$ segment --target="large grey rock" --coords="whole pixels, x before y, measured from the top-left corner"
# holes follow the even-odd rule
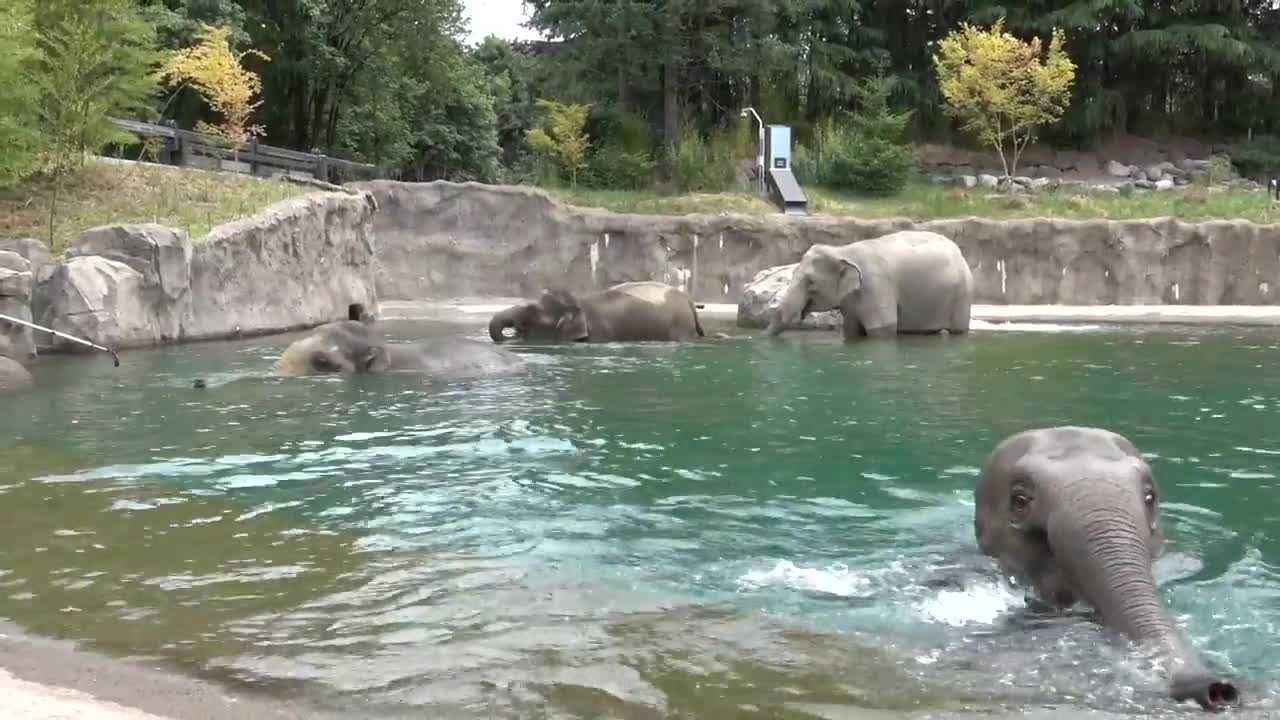
[[[763,328],[767,326],[781,300],[780,295],[787,287],[797,263],[763,269],[756,274],[743,290],[742,297],[738,304],[737,319],[738,326],[749,328]],[[833,329],[842,327],[842,314],[838,311],[825,311],[811,314],[802,320],[791,324],[786,328]]]
[[[0,340],[0,395],[28,388],[32,383],[32,377],[26,367],[17,361],[7,356],[6,352],[10,352],[6,347],[3,340]]]
[[[0,250],[0,314],[27,322],[32,321],[31,306],[31,297],[33,289],[33,276],[30,262],[16,253]],[[35,355],[36,347],[32,330],[25,326],[0,319],[0,338],[4,345],[2,354],[24,362]]]
[[[293,330],[347,317],[357,304],[364,315],[376,315],[375,264],[371,219],[378,206],[371,193],[323,192],[284,201],[250,218],[218,226],[206,238],[193,243],[181,231],[154,224],[134,224],[97,227],[83,233],[81,241],[38,284],[31,304],[38,323],[113,348]],[[42,347],[81,351],[85,347],[57,338],[43,339]]]
[[[1143,171],[1147,179],[1156,182],[1160,181],[1164,176],[1163,168],[1159,165],[1151,165]]]
[[[972,189],[978,186],[978,179],[975,175],[960,175],[960,183],[967,189]]]
[[[114,225],[91,228],[82,233],[81,242],[67,252],[68,257],[98,256],[126,264],[142,275],[146,286],[162,293],[169,302],[180,302],[189,290],[192,244],[183,231],[151,223]]]
[[[989,174],[980,174],[978,177],[978,184],[983,188],[990,189],[994,189],[998,188],[1000,180],[996,176]]]
[[[1171,179],[1161,179],[1154,184],[1157,191],[1169,191],[1174,189],[1176,182]]]
[[[34,282],[39,282],[41,278],[54,264],[54,259],[47,246],[39,240],[34,238],[0,238],[0,251],[7,251],[16,253],[30,262]]]
[[[38,286],[33,302],[37,323],[57,331],[110,347],[140,344],[143,338],[170,339],[178,337],[179,326],[171,307],[150,302],[156,295],[148,289],[143,274],[126,263],[99,256],[78,256],[58,264],[48,278]],[[42,332],[41,349],[88,351],[84,346],[53,336],[46,338]]]
[[[1117,161],[1112,160],[1107,163],[1106,168],[1107,174],[1113,177],[1122,178],[1126,178],[1130,176],[1132,172],[1132,167],[1122,164]]]

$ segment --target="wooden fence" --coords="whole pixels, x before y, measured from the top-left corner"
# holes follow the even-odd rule
[[[130,120],[114,119],[115,126],[147,138],[158,138],[161,142],[159,160],[164,164],[193,167],[261,176],[288,175],[294,177],[312,178],[327,182],[338,183],[354,179],[366,179],[375,177],[380,173],[376,165],[348,161],[317,154],[305,153],[259,143],[256,139],[236,146],[213,136],[177,128]]]

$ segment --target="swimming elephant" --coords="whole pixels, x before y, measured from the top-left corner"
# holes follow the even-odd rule
[[[1160,494],[1151,469],[1130,440],[1119,434],[1100,428],[1060,426],[1029,430],[1008,437],[995,447],[976,480],[974,528],[981,553],[996,558],[1001,570],[1032,585],[1038,600],[1062,610],[1081,600],[1094,607],[1104,624],[1117,630],[1141,647],[1151,649],[1170,662],[1170,695],[1178,701],[1192,699],[1208,710],[1238,703],[1239,692],[1232,681],[1208,670],[1180,633],[1170,613],[1161,603],[1152,571],[1152,561],[1161,553],[1164,541],[1159,521]]]
[[[898,334],[965,333],[969,330],[973,288],[972,273],[956,243],[934,232],[903,231],[844,245],[814,244],[803,254],[781,296],[780,304],[765,333],[774,337],[785,328],[811,313],[839,309],[843,317],[844,338],[893,336]]]
[[[0,393],[22,390],[31,386],[33,382],[31,374],[23,364],[10,356],[12,346],[6,337],[0,334]]]
[[[387,343],[364,321],[346,320],[329,323],[318,327],[309,335],[292,343],[281,355],[276,364],[277,371],[285,375],[402,371],[422,372],[434,377],[457,379],[520,372],[528,366],[519,354],[478,341],[454,337],[443,337],[410,343]]]
[[[672,341],[704,336],[693,300],[682,290],[661,282],[640,281],[622,283],[604,290],[579,296],[565,290],[548,290],[537,301],[513,306],[494,314],[489,325],[489,333],[494,342],[504,342],[506,328],[514,328],[514,338],[537,341],[605,342],[620,341]]]

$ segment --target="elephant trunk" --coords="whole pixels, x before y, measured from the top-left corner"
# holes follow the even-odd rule
[[[508,328],[514,326],[516,317],[519,310],[518,306],[494,313],[489,325],[489,334],[494,343],[502,343],[506,338],[503,332]]]
[[[1194,700],[1204,709],[1218,709],[1238,702],[1238,691],[1232,681],[1207,669],[1195,651],[1188,647],[1170,614],[1160,600],[1151,567],[1152,555],[1145,511],[1135,498],[1108,493],[1095,493],[1088,497],[1075,496],[1063,504],[1066,512],[1056,515],[1047,528],[1049,543],[1086,600],[1101,614],[1104,623],[1118,630],[1137,645],[1157,649],[1170,663],[1169,692],[1176,701]]]
[[[788,326],[802,319],[808,304],[807,291],[802,283],[791,281],[783,293],[782,299],[774,313],[765,333],[770,336],[777,336]]]

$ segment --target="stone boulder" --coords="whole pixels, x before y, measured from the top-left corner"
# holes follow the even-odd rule
[[[1107,163],[1106,167],[1106,171],[1109,176],[1120,178],[1128,178],[1133,172],[1133,168],[1113,160]]]
[[[6,251],[15,253],[23,257],[30,263],[34,283],[40,282],[43,275],[50,271],[54,263],[54,258],[46,245],[38,239],[30,238],[5,238],[0,240],[0,251]]]
[[[766,328],[781,300],[780,296],[787,286],[798,263],[786,265],[771,267],[758,272],[744,288],[737,312],[737,326],[747,328]],[[799,322],[788,325],[785,329],[836,329],[842,327],[842,314],[838,311],[828,311],[811,314]]]
[[[54,330],[111,347],[135,343],[138,338],[155,337],[174,337],[177,331],[172,314],[146,301],[147,289],[143,274],[124,262],[99,256],[78,256],[58,264],[48,278],[38,286],[32,302],[37,323]],[[53,336],[42,340],[41,349],[51,350],[85,352],[90,348]]]
[[[98,256],[125,264],[139,273],[147,286],[161,292],[169,302],[180,302],[189,290],[192,244],[183,231],[152,223],[111,225],[91,228],[82,233],[81,242],[67,252],[68,258]]]
[[[0,341],[0,395],[29,387],[32,383],[32,377],[25,366],[1,353],[7,352],[4,345]]]
[[[32,322],[31,299],[34,284],[30,262],[15,252],[0,251],[0,314],[28,322]],[[35,356],[36,350],[33,333],[30,328],[0,319],[0,337],[3,341],[4,349],[3,354],[21,362]]]
[[[378,207],[370,192],[319,192],[279,203],[251,217],[220,225],[198,242],[191,242],[183,231],[156,224],[123,224],[98,227],[85,231],[63,261],[53,264],[37,283],[31,304],[36,323],[113,349],[295,330],[349,317],[353,312],[376,315],[375,262],[371,220]],[[85,351],[85,346],[39,332],[42,349]]]

